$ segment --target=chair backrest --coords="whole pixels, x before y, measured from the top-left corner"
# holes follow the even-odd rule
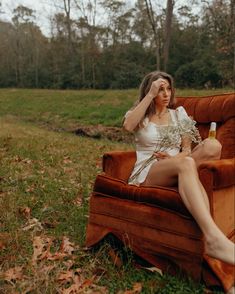
[[[200,97],[177,97],[177,102],[175,108],[181,105],[186,109],[188,115],[192,116],[195,121],[197,121],[197,126],[201,135],[202,139],[208,138],[209,127],[211,122],[217,122],[217,133],[216,137],[222,145],[222,153],[221,158],[230,158],[235,157],[235,93],[230,93],[228,94],[223,94],[210,96]]]

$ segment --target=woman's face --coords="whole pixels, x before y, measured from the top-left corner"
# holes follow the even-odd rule
[[[158,94],[155,100],[156,107],[167,107],[169,105],[172,92],[172,90],[169,81],[166,79],[162,79],[162,81],[160,85]]]

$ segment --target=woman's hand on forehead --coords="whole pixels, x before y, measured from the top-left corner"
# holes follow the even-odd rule
[[[160,78],[152,82],[151,87],[149,91],[149,93],[153,99],[154,98],[157,96],[160,89],[166,86],[168,86],[168,81],[166,79]]]

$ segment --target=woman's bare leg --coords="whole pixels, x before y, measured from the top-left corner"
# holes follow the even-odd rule
[[[203,140],[203,142],[195,147],[192,151],[191,156],[195,161],[197,166],[198,166],[203,162],[209,160],[213,160],[220,159],[221,154],[222,146],[218,140],[214,139],[210,139],[206,138],[208,139]]]
[[[197,167],[203,162],[209,160],[213,160],[220,159],[222,146],[218,140],[214,139],[205,139],[202,143],[194,148],[192,152],[191,157],[195,160]],[[210,211],[210,206],[208,197],[204,188],[199,179],[199,183],[201,190],[201,191],[204,197],[205,203],[209,211]]]
[[[233,264],[235,263],[234,250],[234,244],[229,240],[226,237],[220,230],[214,222],[210,214],[205,201],[204,195],[202,192],[203,187],[199,184],[199,180],[197,171],[197,167],[193,158],[189,157],[185,157],[183,158],[176,158],[164,159],[153,164],[143,185],[148,185],[155,186],[153,185],[171,186],[177,182],[177,176],[178,180],[179,192],[184,203],[200,227],[205,237],[205,253],[212,257],[217,258],[228,263]]]
[[[235,287],[234,286],[230,288],[229,291],[226,292],[226,294],[235,294]]]

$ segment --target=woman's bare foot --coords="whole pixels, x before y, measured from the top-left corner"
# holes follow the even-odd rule
[[[226,293],[227,294],[235,294],[235,287],[233,285],[233,287],[229,289]]]
[[[215,258],[232,265],[235,265],[235,244],[231,241],[221,234],[219,238],[218,236],[212,238],[209,240],[205,240],[205,253],[209,256],[213,258]]]

